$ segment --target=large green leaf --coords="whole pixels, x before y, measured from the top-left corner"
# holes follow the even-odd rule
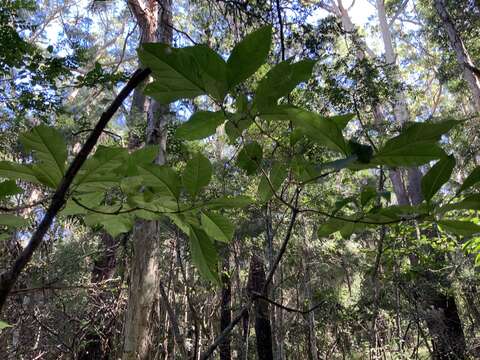
[[[335,121],[332,120],[302,109],[290,107],[291,108],[283,108],[283,112],[287,115],[296,127],[300,128],[307,137],[316,142],[330,149],[341,152],[345,154],[349,154],[349,149],[343,135],[341,130]]]
[[[196,46],[184,48],[183,51],[191,55],[195,60],[198,65],[201,72],[199,75],[202,83],[202,88],[210,95],[221,102],[223,102],[228,87],[227,78],[227,64],[220,55],[205,45],[196,45]]]
[[[451,220],[442,220],[437,222],[440,227],[446,231],[459,235],[465,236],[469,236],[480,233],[480,226],[472,222],[467,221]]]
[[[0,177],[15,180],[22,180],[33,183],[39,183],[39,180],[36,178],[31,165],[21,164],[5,161],[0,161]]]
[[[107,215],[95,213],[91,213],[84,218],[86,225],[90,226],[97,225],[102,225],[107,232],[114,238],[120,234],[129,232],[133,228],[134,220],[132,214],[130,213],[114,215]]]
[[[19,216],[8,214],[0,214],[0,226],[15,227],[20,227],[25,225],[29,223],[28,222],[27,220]]]
[[[206,157],[199,153],[196,153],[187,163],[182,178],[183,184],[192,198],[195,198],[201,189],[209,184],[212,174],[212,166],[210,162]]]
[[[228,243],[230,242],[233,236],[235,228],[228,218],[220,214],[211,212],[202,212],[201,217],[201,222],[203,230],[212,238],[218,241]]]
[[[456,210],[480,210],[480,194],[476,194],[469,196],[459,202],[445,205],[439,208],[438,211],[440,213],[445,213],[449,211]]]
[[[246,196],[237,196],[235,197],[222,197],[211,200],[203,204],[204,206],[212,209],[225,209],[242,208],[252,204],[253,200]]]
[[[2,330],[6,328],[13,327],[13,326],[4,321],[1,321],[0,319],[0,330]]]
[[[142,179],[143,185],[154,188],[156,194],[161,195],[166,195],[178,199],[180,194],[181,184],[180,179],[176,172],[168,166],[151,164],[142,164],[138,166],[139,173]]]
[[[257,88],[255,98],[255,105],[260,112],[265,111],[275,106],[279,98],[286,96],[300,83],[305,82],[310,78],[315,61],[309,60],[305,60],[292,64],[290,59],[278,64],[272,68],[260,82]]]
[[[23,190],[17,186],[15,181],[13,180],[8,180],[6,181],[0,182],[0,199],[4,198],[5,197],[15,195],[21,193]]]
[[[218,268],[218,255],[216,250],[212,241],[203,230],[195,226],[190,226],[190,249],[193,262],[201,274],[204,278],[213,282],[219,285]]]
[[[266,62],[270,50],[272,38],[272,28],[270,25],[264,26],[248,35],[239,43],[235,46],[227,62],[228,72],[228,83],[230,88],[243,81],[255,73],[260,66]]]
[[[439,159],[445,156],[444,151],[435,143],[440,139],[441,135],[447,132],[460,122],[450,120],[442,122],[436,123],[423,122],[425,123],[415,123],[405,128],[400,135],[389,140],[384,146],[376,155],[373,162],[380,165],[385,165],[394,167],[399,166],[416,166],[421,165],[433,160]]]
[[[275,163],[272,168],[269,175],[269,179],[267,179],[265,175],[262,175],[258,188],[258,197],[261,202],[266,202],[270,200],[274,194],[279,188],[288,175],[287,167],[283,164]]]
[[[444,184],[449,180],[455,165],[455,159],[453,156],[449,156],[443,158],[439,161],[422,177],[421,184],[421,188],[424,198],[428,201],[439,191],[443,184]]]
[[[473,186],[479,182],[480,182],[480,166],[476,167],[464,181],[459,190],[459,193]]]
[[[263,156],[263,152],[262,148],[258,142],[252,142],[245,145],[239,153],[237,157],[237,164],[241,169],[245,170],[248,175],[252,175],[260,167]]]
[[[426,163],[446,156],[445,152],[437,144],[430,141],[411,143],[405,138],[405,142],[387,143],[372,159],[371,164],[382,165],[386,165],[391,167],[406,166],[418,166]]]
[[[206,46],[200,45],[176,49],[164,44],[148,43],[142,45],[138,52],[141,61],[143,65],[151,69],[155,81],[147,86],[145,90],[146,94],[151,96],[161,103],[167,104],[176,100],[187,98],[193,98],[200,95],[209,94],[217,100],[222,101],[227,89],[227,66],[224,60],[217,54]]]
[[[193,98],[206,93],[201,76],[201,71],[198,64],[188,51],[181,49],[176,49],[164,44],[157,44],[149,43],[144,45],[137,51],[142,65],[151,69],[154,77],[155,81],[146,87],[145,93],[153,97],[162,104],[167,104],[180,99],[189,98]]]
[[[74,185],[79,191],[88,192],[102,190],[109,188],[118,184],[120,177],[115,170],[119,167],[125,164],[125,158],[127,154],[126,149],[115,147],[109,147],[99,146],[95,154],[86,161],[77,175],[74,180]]]
[[[20,140],[27,150],[32,151],[39,164],[32,168],[37,178],[48,186],[57,187],[64,174],[67,157],[67,150],[65,142],[61,134],[53,128],[44,125],[40,125],[35,127],[30,131],[21,135]]]
[[[225,120],[225,114],[221,111],[214,112],[206,111],[198,111],[192,115],[187,122],[181,124],[178,128],[176,132],[176,136],[188,140],[193,140],[202,139],[211,135],[214,134],[218,126],[220,126]]]

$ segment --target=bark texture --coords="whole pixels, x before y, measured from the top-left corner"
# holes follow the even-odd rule
[[[455,52],[458,64],[461,68],[464,80],[466,81],[472,94],[472,99],[477,111],[480,111],[480,77],[478,71],[469,54],[446,8],[446,0],[435,0],[434,3],[435,9],[441,20],[444,28],[448,36],[449,42],[451,47]]]
[[[266,277],[264,265],[262,259],[254,254],[251,260],[249,274],[249,278],[247,287],[249,292],[255,300],[254,303],[255,313],[255,324],[256,344],[258,359],[261,360],[273,360],[273,352],[271,326],[269,316],[269,306],[267,301],[257,298],[255,299],[255,294],[262,293],[266,282]]]
[[[160,292],[160,262],[161,234],[159,221],[137,221],[134,227],[132,235],[133,247],[133,256],[131,266],[129,290],[129,297],[125,321],[123,359],[152,359],[155,355],[155,310],[158,304]],[[129,0],[129,5],[139,25],[141,33],[140,43],[151,42],[160,42],[171,44],[172,38],[172,15],[171,0]],[[165,164],[166,148],[166,125],[169,119],[169,107],[159,104],[151,99],[147,106],[145,96],[137,93],[134,97],[134,111],[141,113],[147,109],[147,126],[146,143],[159,146],[159,153],[156,164]]]

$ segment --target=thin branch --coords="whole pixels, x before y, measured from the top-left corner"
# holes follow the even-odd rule
[[[304,315],[305,315],[315,310],[321,306],[325,304],[325,302],[321,302],[315,305],[311,308],[307,310],[302,310],[286,306],[274,301],[274,300],[268,298],[268,297],[256,292],[252,292],[252,296],[253,295],[257,298],[259,298],[268,302],[273,305],[282,309],[288,312],[292,312],[297,313]]]

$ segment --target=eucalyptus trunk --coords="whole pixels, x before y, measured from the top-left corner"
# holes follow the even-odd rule
[[[476,110],[480,112],[480,71],[475,66],[453,22],[447,10],[445,0],[434,0],[434,5],[437,13],[440,18],[446,33],[447,33],[450,46],[455,52],[458,64],[461,68],[464,80],[466,81],[472,94],[472,100],[475,105]]]
[[[123,359],[154,359],[157,335],[155,333],[155,310],[159,301],[160,289],[160,267],[161,231],[159,222],[139,220],[135,225],[132,233],[133,251],[130,274],[129,295],[125,321]],[[129,5],[139,25],[141,33],[141,43],[150,42],[172,43],[172,5],[171,0],[129,0]],[[166,126],[169,115],[169,107],[160,104],[152,99],[146,106],[146,99],[136,92],[134,96],[134,103],[133,110],[142,113],[147,109],[147,125],[146,144],[159,146],[159,154],[155,162],[160,165],[165,163],[166,151]]]

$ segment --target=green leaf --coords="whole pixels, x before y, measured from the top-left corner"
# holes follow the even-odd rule
[[[422,177],[421,184],[421,188],[424,198],[428,201],[439,191],[443,184],[444,184],[449,180],[455,165],[455,159],[453,156],[449,156],[443,158],[439,161]]]
[[[31,165],[19,164],[11,162],[5,161],[0,161],[0,177],[9,179],[14,180],[23,180],[29,182],[38,184],[39,182],[34,173]]]
[[[299,83],[306,82],[311,76],[315,61],[309,60],[305,60],[292,64],[290,59],[280,63],[273,67],[260,82],[257,88],[254,103],[259,111],[265,111],[275,106],[280,98],[288,95]]]
[[[258,187],[258,197],[261,202],[266,202],[270,200],[274,194],[279,188],[288,175],[288,171],[286,166],[279,163],[275,163],[270,172],[269,181],[263,174]]]
[[[346,226],[347,222],[338,219],[330,218],[329,220],[322,224],[319,228],[317,232],[318,237],[321,238],[326,237],[338,231]]]
[[[162,104],[167,104],[180,99],[189,98],[193,98],[200,95],[207,94],[222,102],[227,90],[227,66],[224,60],[216,53],[205,45],[198,45],[191,47],[177,48],[172,48],[164,44],[148,43],[142,45],[142,48],[138,50],[139,57],[143,65],[151,69],[155,81],[146,87],[145,93],[153,97]]]
[[[216,240],[222,242],[229,243],[232,239],[235,230],[234,226],[229,219],[220,214],[216,213],[208,212],[202,212],[201,217],[201,222],[203,230],[207,233],[207,235]]]
[[[176,199],[178,199],[180,195],[181,185],[180,179],[175,171],[166,165],[146,164],[142,164],[138,166],[139,173],[143,181],[143,185],[154,188],[156,194],[160,194],[170,196]]]
[[[112,215],[101,214],[97,213],[90,213],[84,217],[85,224],[89,226],[98,225],[96,224],[102,225],[107,232],[113,237],[115,237],[122,233],[126,233],[130,231],[133,227],[134,221],[133,217],[131,213]]]
[[[378,165],[386,165],[391,167],[406,166],[417,166],[422,165],[430,161],[438,159],[446,156],[445,152],[436,144],[430,141],[424,142],[410,143],[406,138],[404,143],[388,143],[375,155],[370,163]]]
[[[467,197],[461,201],[456,203],[450,204],[445,205],[439,208],[438,211],[440,213],[445,213],[449,211],[456,210],[480,210],[480,194],[476,194]]]
[[[348,155],[349,149],[341,131],[336,122],[328,118],[322,117],[312,112],[297,108],[290,107],[290,108],[283,108],[284,113],[289,116],[295,126],[301,129],[305,135],[313,141],[332,150],[339,151],[347,155]]]
[[[181,138],[187,140],[193,140],[202,139],[211,135],[214,134],[218,126],[219,126],[225,121],[225,117],[222,111],[215,112],[205,111],[198,111],[190,117],[188,121],[181,124],[176,131],[176,137]]]
[[[446,231],[459,235],[466,236],[470,236],[474,234],[480,233],[480,226],[472,222],[467,221],[449,220],[442,220],[437,222],[440,227]]]
[[[340,130],[344,130],[347,125],[355,116],[355,114],[351,114],[338,115],[330,117],[328,118],[331,120],[335,122]]]
[[[87,192],[105,190],[113,186],[117,185],[121,178],[117,173],[116,169],[121,166],[126,165],[124,160],[127,155],[126,149],[115,147],[111,147],[99,146],[95,154],[86,161],[75,178],[73,183],[78,191]]]
[[[196,46],[184,48],[182,50],[190,54],[195,60],[201,71],[199,75],[202,83],[202,88],[210,95],[221,102],[223,102],[228,87],[227,78],[227,65],[221,56],[207,46],[205,45],[196,45]]]
[[[357,158],[359,163],[364,164],[369,164],[373,156],[373,148],[369,145],[364,145],[352,140],[349,140],[348,144],[352,153],[352,154],[356,155]]]
[[[237,196],[235,197],[222,197],[211,200],[203,204],[206,207],[213,209],[224,209],[243,208],[253,203],[252,199],[246,196]]]
[[[363,190],[360,195],[360,200],[361,204],[363,207],[368,204],[371,200],[375,198],[377,194],[377,192],[375,188],[371,186],[366,186]]]
[[[190,249],[193,262],[202,276],[206,279],[218,284],[220,283],[218,275],[218,255],[216,250],[212,241],[203,230],[195,226],[190,226]]]
[[[212,174],[212,166],[210,162],[206,157],[199,153],[197,153],[193,158],[188,161],[182,177],[183,184],[193,199],[194,199],[201,189],[209,184]]]
[[[22,217],[9,214],[0,214],[0,226],[2,226],[13,227],[13,228],[25,226],[27,223],[28,225],[28,220],[23,218]]]
[[[458,192],[459,193],[473,186],[479,182],[480,182],[480,166],[476,167],[464,181]]]
[[[245,170],[248,175],[252,175],[259,167],[261,163],[263,156],[263,151],[261,146],[256,142],[252,142],[245,145],[239,153],[237,157],[237,164],[241,169]]]
[[[2,330],[6,328],[13,327],[13,326],[5,322],[0,320],[0,330]]]
[[[260,66],[266,62],[270,50],[272,39],[272,27],[269,25],[260,28],[248,35],[240,42],[235,46],[227,62],[228,74],[228,82],[230,90],[234,86],[245,80],[255,73]]]
[[[27,150],[32,151],[35,157],[39,162],[39,166],[32,169],[39,171],[34,175],[42,182],[49,186],[56,187],[59,183],[64,174],[67,157],[67,150],[65,142],[61,134],[53,128],[43,125],[35,126],[30,132],[25,133],[20,136],[20,140]]]
[[[145,94],[154,97],[160,104],[167,104],[175,101],[181,99],[193,98],[206,93],[200,73],[201,73],[200,67],[191,54],[183,49],[175,49],[165,44],[159,44],[150,43],[142,45],[138,52],[139,57],[143,66],[151,69],[155,81],[149,84],[145,89]]]
[[[395,167],[398,166],[416,166],[421,165],[433,160],[439,159],[445,156],[444,152],[436,143],[441,137],[441,135],[447,132],[460,122],[452,120],[436,123],[423,122],[425,123],[415,123],[405,128],[397,137],[390,139],[380,151],[376,155],[374,159],[375,164],[384,165]]]
[[[18,194],[23,192],[23,190],[17,186],[15,181],[13,180],[9,180],[1,182],[0,183],[0,199],[6,197]]]

